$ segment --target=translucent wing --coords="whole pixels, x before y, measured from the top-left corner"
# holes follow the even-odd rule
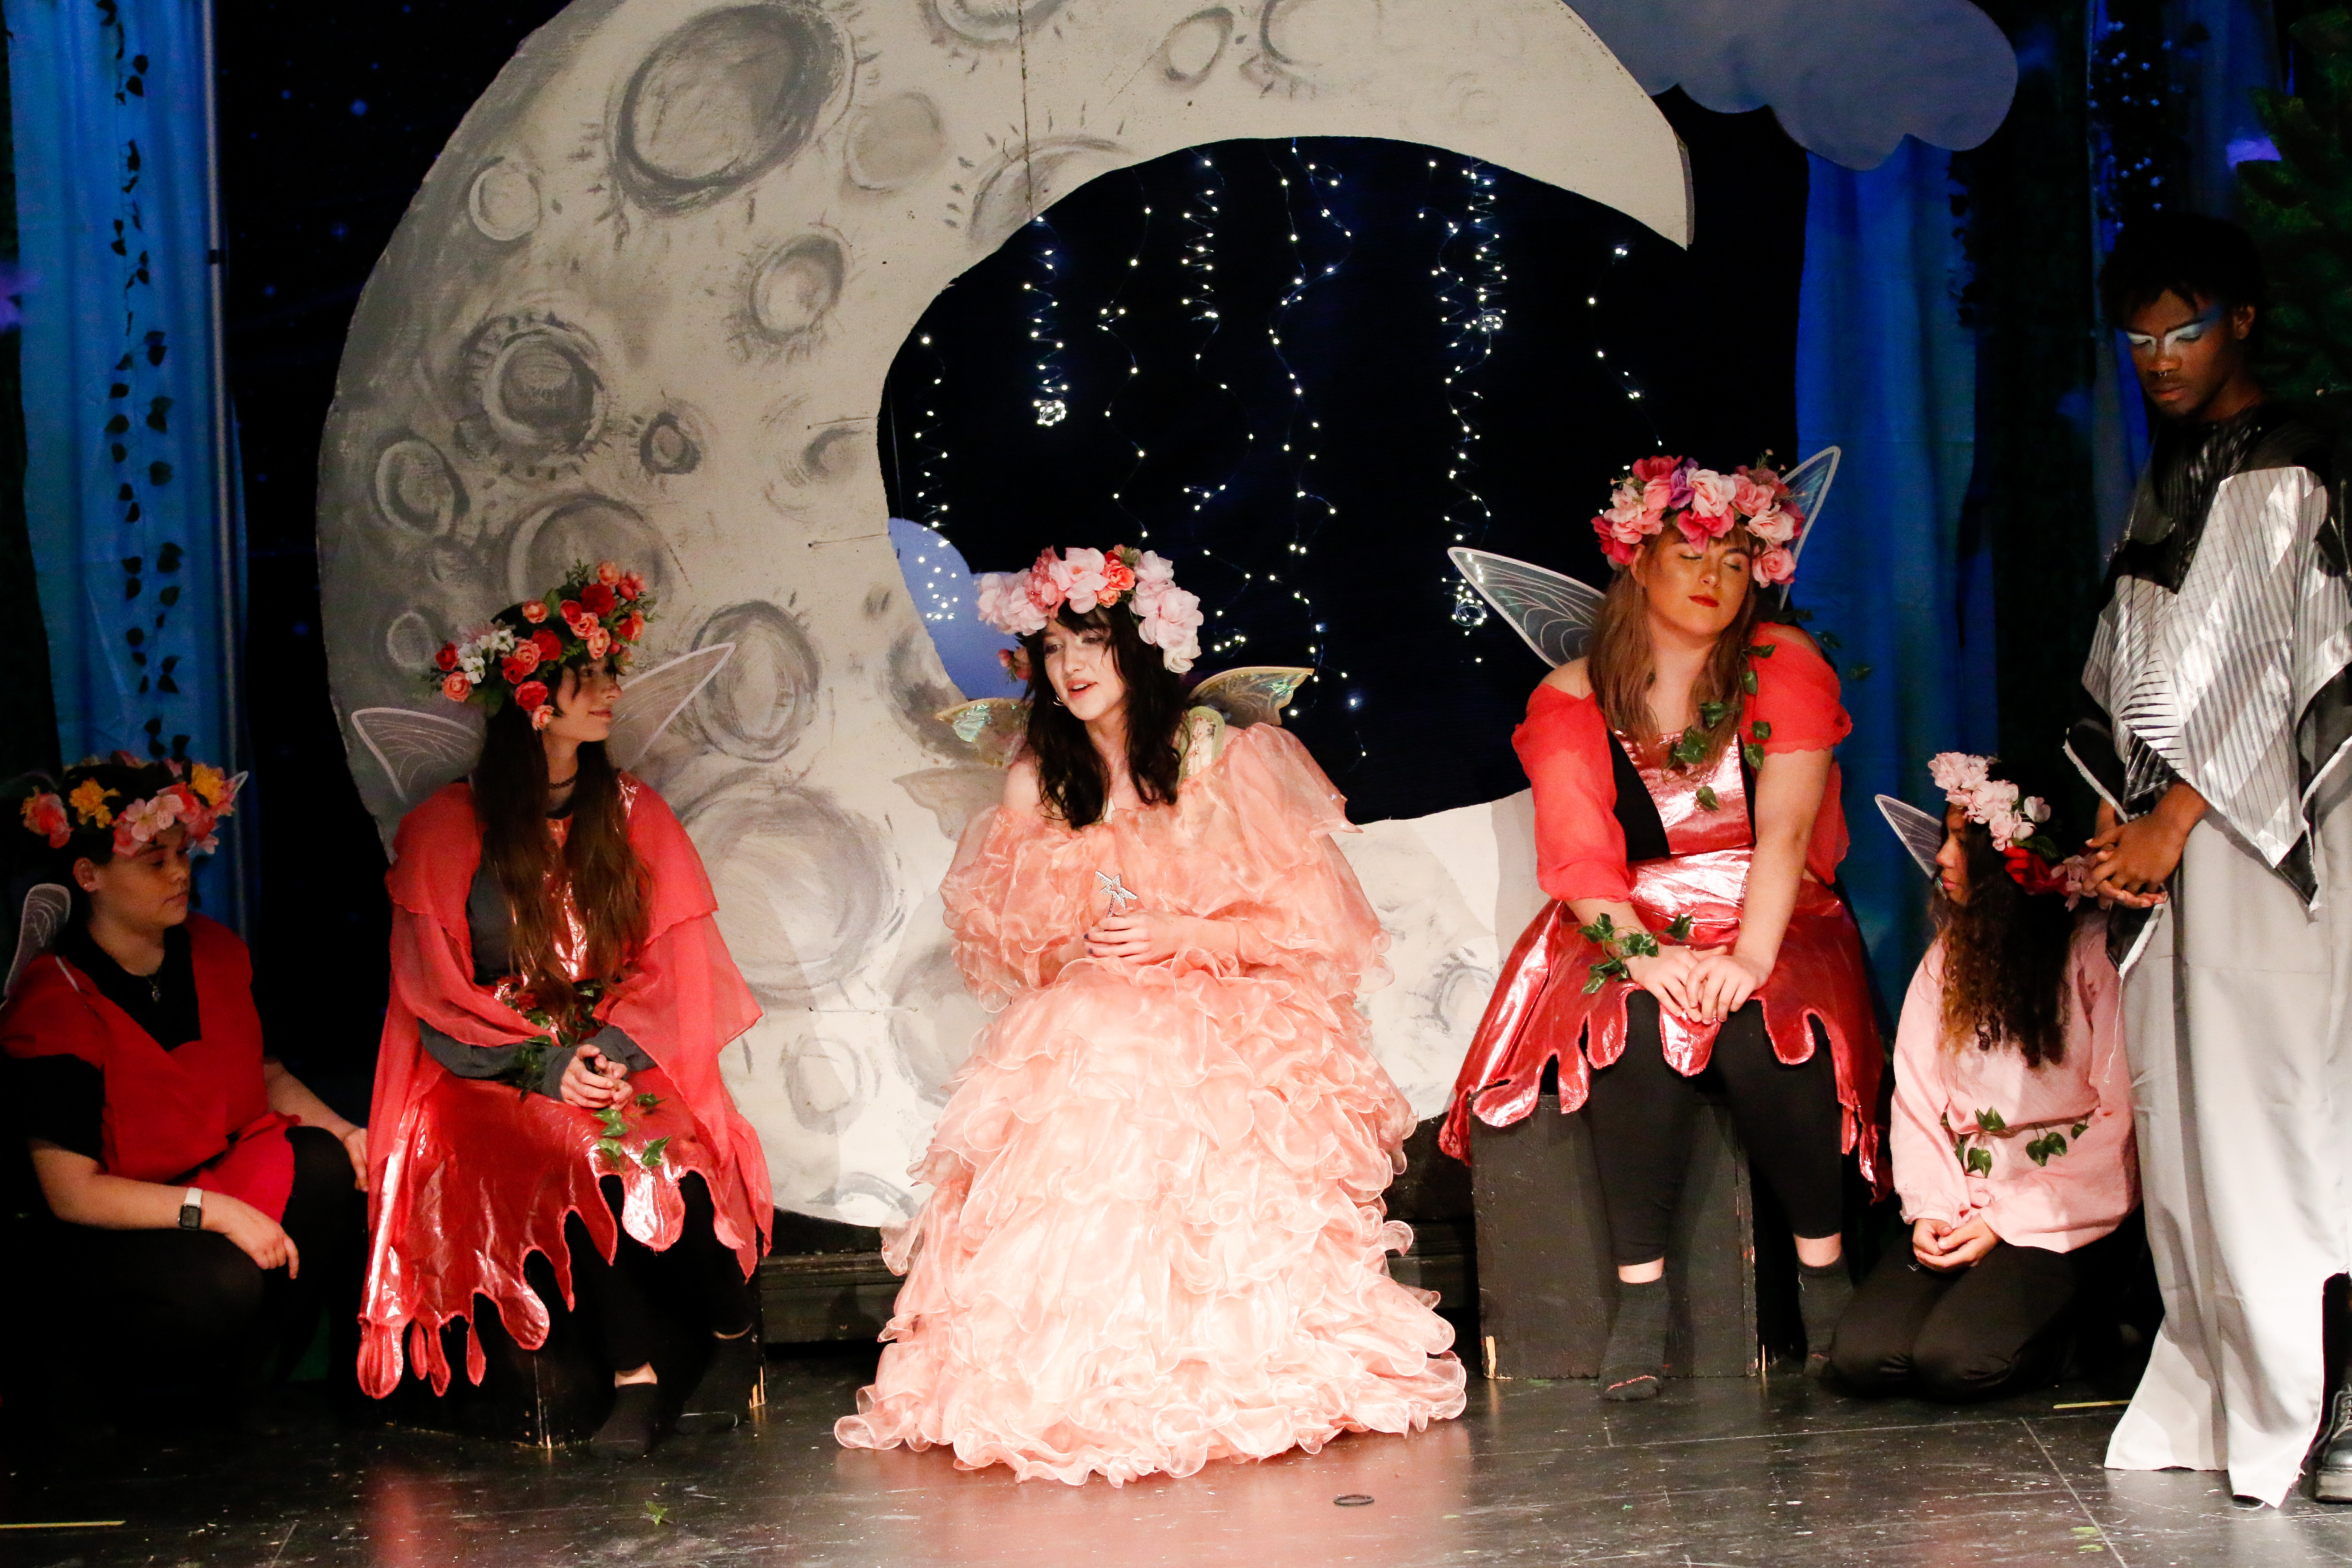
[[[1790,501],[1806,521],[1797,540],[1791,554],[1800,561],[1806,544],[1813,536],[1820,513],[1835,477],[1841,458],[1841,448],[1834,446],[1823,448],[1782,477],[1791,491]]]
[[[614,707],[613,728],[606,752],[617,767],[633,769],[685,706],[728,663],[735,647],[732,642],[715,644],[676,658],[648,671],[628,677]]]
[[[1309,668],[1292,667],[1244,667],[1218,673],[1197,685],[1190,696],[1193,704],[1214,708],[1235,728],[1266,722],[1280,727],[1282,710],[1290,703],[1299,687],[1315,673]]]
[[[1003,767],[1010,763],[1025,737],[1028,705],[1025,700],[1008,698],[991,698],[972,700],[940,711],[934,716],[949,725],[990,766]]]
[[[1464,576],[1549,666],[1556,668],[1579,656],[1603,596],[1601,591],[1566,575],[1509,557],[1455,546],[1447,554]]]
[[[38,883],[29,889],[22,905],[16,952],[8,970],[5,987],[0,987],[0,1000],[13,994],[21,977],[33,960],[48,948],[71,914],[70,890],[59,883]]]
[[[1882,794],[1874,797],[1884,817],[1922,871],[1933,879],[1940,874],[1936,860],[1947,836],[1945,819],[1896,798]]]
[[[353,726],[393,784],[402,801],[413,803],[471,769],[480,752],[484,724],[478,710],[468,707],[459,710],[463,718],[400,708],[381,707],[358,710],[352,714]]]

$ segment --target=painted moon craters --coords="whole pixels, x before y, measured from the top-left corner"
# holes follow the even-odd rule
[[[822,483],[843,479],[857,469],[859,457],[870,449],[870,427],[862,422],[852,422],[829,426],[814,436],[803,449],[797,467],[809,481]]]
[[[460,445],[478,455],[499,454],[513,464],[530,466],[578,453],[593,440],[604,416],[604,391],[594,365],[594,353],[586,339],[553,317],[502,317],[478,330],[464,355],[470,412],[459,424]]]
[[[388,658],[396,668],[406,670],[424,670],[432,661],[440,643],[431,626],[421,613],[412,609],[398,616],[387,625],[384,638],[384,648]]]
[[[796,616],[774,604],[753,602],[729,606],[713,615],[695,638],[698,648],[731,641],[734,655],[698,693],[689,711],[689,720],[705,739],[722,752],[748,761],[772,762],[784,756],[807,725],[814,711],[821,670],[814,644]]]
[[[850,132],[845,161],[848,178],[857,187],[876,193],[898,189],[928,173],[944,159],[948,148],[944,121],[932,100],[920,92],[907,92],[886,99],[866,110]]]
[[[375,468],[373,489],[378,509],[388,521],[426,535],[446,534],[465,515],[467,504],[465,488],[443,454],[430,443],[412,436],[390,443],[379,456]]]
[[[638,440],[639,461],[649,473],[667,476],[690,473],[700,465],[703,454],[700,446],[677,413],[667,410],[647,422]]]
[[[686,823],[713,876],[721,933],[754,993],[772,1006],[804,1006],[820,990],[850,979],[895,921],[898,879],[878,828],[818,794],[752,776],[727,783],[693,809]]]
[[[967,235],[975,251],[992,251],[1020,227],[1087,179],[1118,162],[1126,155],[1118,143],[1095,135],[1068,135],[1045,138],[1024,146],[1015,142],[1008,146],[974,192]]]
[[[775,345],[790,345],[811,331],[839,300],[846,269],[845,254],[838,242],[824,234],[808,234],[796,238],[762,258],[752,268],[746,302],[747,320],[755,336]]]
[[[666,212],[687,211],[717,198],[791,158],[807,142],[845,78],[844,41],[834,22],[812,5],[781,4],[734,6],[706,12],[668,34],[636,68],[625,89],[618,120],[616,155],[621,175],[632,193],[647,206]]]
[[[786,1058],[783,1072],[789,1100],[796,1119],[809,1131],[836,1136],[853,1121],[873,1095],[875,1068],[865,1054],[821,1036],[801,1039]]]
[[[923,0],[923,12],[930,24],[935,42],[944,46],[959,44],[986,48],[1017,46],[1025,28],[1034,32],[1063,7],[1064,0]]]
[[[643,574],[650,590],[659,595],[670,588],[669,552],[656,531],[633,508],[605,497],[588,495],[565,499],[523,522],[509,545],[508,588],[510,601],[534,597],[560,583],[575,564],[610,560]]]
[[[538,226],[542,216],[542,200],[536,174],[526,166],[501,159],[494,162],[478,173],[468,193],[468,213],[477,230],[488,239],[508,244],[530,236]]]
[[[1220,6],[1195,13],[1171,30],[1155,58],[1165,81],[1181,88],[1192,88],[1206,79],[1222,57],[1233,35],[1235,19],[1232,12]]]

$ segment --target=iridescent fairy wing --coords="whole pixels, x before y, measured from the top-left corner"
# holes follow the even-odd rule
[[[1820,512],[1837,473],[1842,449],[1833,446],[1822,449],[1782,478],[1791,492],[1789,501],[1806,521],[1790,553],[1800,562],[1806,543],[1813,537]]]
[[[681,710],[730,659],[735,644],[726,641],[684,654],[647,671],[627,677],[614,709],[613,730],[606,743],[607,754],[617,767],[633,769]]]
[[[1547,664],[1556,668],[1579,656],[1604,595],[1579,580],[1514,558],[1456,546],[1448,551],[1449,558],[1472,586],[1511,625]]]
[[[1315,673],[1309,668],[1261,666],[1243,667],[1221,672],[1200,682],[1190,695],[1192,703],[1217,710],[1230,725],[1238,728],[1262,722],[1280,727],[1282,711],[1290,703],[1300,686]]]
[[[990,766],[1003,767],[1009,765],[1025,737],[1028,704],[1024,699],[990,698],[972,700],[940,711],[934,716],[944,722]]]
[[[37,883],[29,889],[21,907],[16,952],[6,975],[5,986],[0,986],[0,999],[13,995],[23,974],[34,959],[49,947],[70,915],[70,891],[59,883]]]
[[[1899,799],[1882,794],[1874,797],[1887,824],[1923,872],[1933,879],[1939,875],[1937,858],[1948,834],[1944,819]]]
[[[455,714],[448,716],[403,708],[383,707],[357,710],[352,715],[352,725],[403,802],[412,804],[470,770],[479,754],[484,723],[478,709],[452,705]]]

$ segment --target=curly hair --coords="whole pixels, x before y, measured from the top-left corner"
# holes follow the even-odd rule
[[[1176,797],[1181,767],[1176,735],[1185,709],[1182,689],[1176,676],[1166,668],[1161,650],[1142,641],[1134,615],[1100,606],[1081,616],[1065,605],[1057,614],[1060,624],[1074,630],[1107,630],[1124,689],[1129,774],[1139,798],[1146,805],[1171,802]],[[1057,702],[1045,669],[1043,630],[1022,638],[1029,669],[1026,743],[1038,766],[1041,795],[1051,812],[1074,829],[1100,821],[1108,809],[1109,780],[1086,725]]]
[[[2067,968],[2076,917],[2056,895],[2029,895],[2011,877],[1985,825],[1968,820],[1961,828],[1968,900],[1955,903],[1937,885],[1933,910],[1943,945],[1943,1038],[1948,1049],[2014,1047],[2032,1068],[2059,1062],[2064,1058]]]

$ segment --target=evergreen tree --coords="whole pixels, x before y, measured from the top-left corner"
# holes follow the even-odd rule
[[[2306,16],[2291,29],[2304,63],[2296,95],[2257,89],[2254,105],[2278,152],[2277,161],[2250,161],[2237,165],[2243,216],[2264,258],[2273,299],[2263,331],[2261,368],[2267,389],[2290,397],[2352,394],[2352,9],[2339,6]]]

